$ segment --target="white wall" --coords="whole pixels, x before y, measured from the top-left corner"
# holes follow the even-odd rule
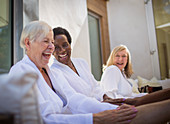
[[[150,52],[149,39],[146,20],[145,7],[144,0],[111,0],[107,3],[108,11],[108,20],[111,46],[111,50],[116,46],[120,44],[122,44],[126,45],[129,49],[131,53],[132,57],[132,61],[133,67],[135,74],[131,77],[135,79],[138,75],[145,78],[150,79],[153,77],[152,66]]]
[[[110,0],[107,2],[108,12],[108,18],[109,30],[111,50],[116,46],[120,44],[126,44],[129,49],[132,55],[132,61],[133,67],[135,74],[131,77],[135,78],[139,75],[145,78],[150,79],[155,75],[153,72],[152,63],[150,53],[149,39],[147,26],[147,22],[145,8],[144,0]],[[66,28],[70,33],[72,37],[72,57],[80,57],[86,59],[90,66],[90,56],[89,37],[88,26],[87,5],[86,0],[39,0],[39,20],[45,21],[53,27],[53,28],[59,26]],[[52,59],[51,62],[52,64]]]
[[[90,66],[90,55],[89,38],[88,25],[87,6],[86,0],[39,0],[39,19],[45,21],[54,28],[60,26],[67,29],[71,35],[72,37],[72,56],[75,57],[80,57],[86,59]]]

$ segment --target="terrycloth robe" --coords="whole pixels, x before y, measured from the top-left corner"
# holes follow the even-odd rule
[[[103,99],[104,92],[100,86],[99,82],[97,82],[97,81],[92,74],[87,63],[84,59],[78,58],[71,58],[71,60],[79,75],[73,71],[70,67],[66,65],[61,63],[54,58],[54,61],[50,68],[54,71],[60,69],[63,73],[68,82],[73,89],[79,93],[81,93],[87,96],[96,98],[98,101],[102,101]]]
[[[58,69],[58,74],[53,75],[48,66],[46,66],[46,69],[50,78],[55,91],[59,92],[62,96],[62,97],[66,99],[67,103],[63,108],[63,102],[59,96],[50,88],[44,79],[39,70],[36,66],[29,58],[26,54],[25,57],[20,61],[13,66],[10,70],[9,75],[15,75],[16,73],[20,73],[33,72],[37,74],[38,74],[39,78],[37,82],[37,92],[39,105],[41,114],[44,121],[48,124],[92,124],[93,122],[92,113],[95,113],[103,111],[117,108],[116,104],[115,106],[105,103],[101,103],[94,99],[85,96],[75,92],[68,83],[62,74]],[[75,114],[65,114],[70,111]]]
[[[113,65],[112,65],[108,67],[107,67],[105,71],[103,73],[101,79],[101,85],[103,89],[108,96],[112,98],[128,98],[139,97],[147,94],[144,93],[143,95],[142,93],[138,94],[132,92],[132,85],[127,79],[124,75],[125,74],[122,74],[120,70],[117,66]]]

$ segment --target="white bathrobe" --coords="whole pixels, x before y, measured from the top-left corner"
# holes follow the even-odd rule
[[[113,65],[112,65],[108,67],[107,67],[105,71],[103,73],[101,79],[101,85],[103,89],[108,96],[112,98],[128,98],[139,97],[145,95],[147,94],[141,94],[143,93],[137,94],[132,92],[132,84],[128,81],[126,77],[124,77],[120,70],[117,66]]]
[[[105,103],[101,103],[96,100],[89,97],[87,97],[81,94],[76,93],[70,86],[62,74],[58,69],[58,71],[55,75],[55,78],[49,69],[47,65],[46,69],[48,73],[55,91],[57,91],[67,100],[67,104],[63,107],[63,102],[57,94],[48,86],[36,65],[31,61],[27,55],[25,55],[25,57],[20,61],[14,65],[11,69],[9,73],[9,75],[15,75],[15,73],[20,73],[33,72],[38,74],[39,78],[37,82],[37,86],[38,100],[41,114],[44,121],[48,124],[92,124],[93,122],[93,118],[92,113],[95,113],[100,112],[105,110],[116,109],[117,107],[116,105],[114,106],[110,104]],[[75,114],[65,114],[70,111]]]
[[[51,66],[51,70],[55,71],[56,70],[60,69],[63,73],[68,82],[73,89],[79,93],[81,93],[87,96],[96,98],[97,100],[102,101],[103,99],[104,92],[100,86],[100,85],[96,80],[92,74],[87,63],[84,59],[78,58],[71,58],[71,60],[75,67],[79,75],[76,73],[68,66],[59,62],[54,58],[54,62]]]

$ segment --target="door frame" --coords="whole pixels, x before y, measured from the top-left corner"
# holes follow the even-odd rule
[[[145,3],[146,16],[148,31],[149,42],[150,50],[151,62],[152,68],[152,72],[153,76],[158,78],[159,79],[161,78],[160,73],[160,66],[158,53],[158,49],[156,35],[154,16],[153,11],[152,0],[150,0],[146,2]]]

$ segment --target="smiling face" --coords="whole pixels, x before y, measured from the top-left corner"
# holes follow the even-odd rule
[[[113,61],[114,65],[115,65],[122,71],[125,67],[127,63],[128,59],[128,54],[126,50],[122,50],[122,51],[117,52],[114,57],[114,63]]]
[[[54,40],[55,50],[53,54],[55,56],[56,60],[57,60],[62,63],[68,65],[71,63],[71,58],[70,60],[71,54],[71,46],[68,41],[66,36],[64,35],[56,35]]]
[[[27,52],[26,50],[28,56],[35,65],[40,69],[46,66],[48,63],[52,53],[53,53],[54,49],[53,31],[52,30],[50,31],[49,32],[46,37],[40,39],[40,38],[35,39],[35,41],[34,42],[30,42],[28,38],[25,39],[25,44],[26,48]]]

